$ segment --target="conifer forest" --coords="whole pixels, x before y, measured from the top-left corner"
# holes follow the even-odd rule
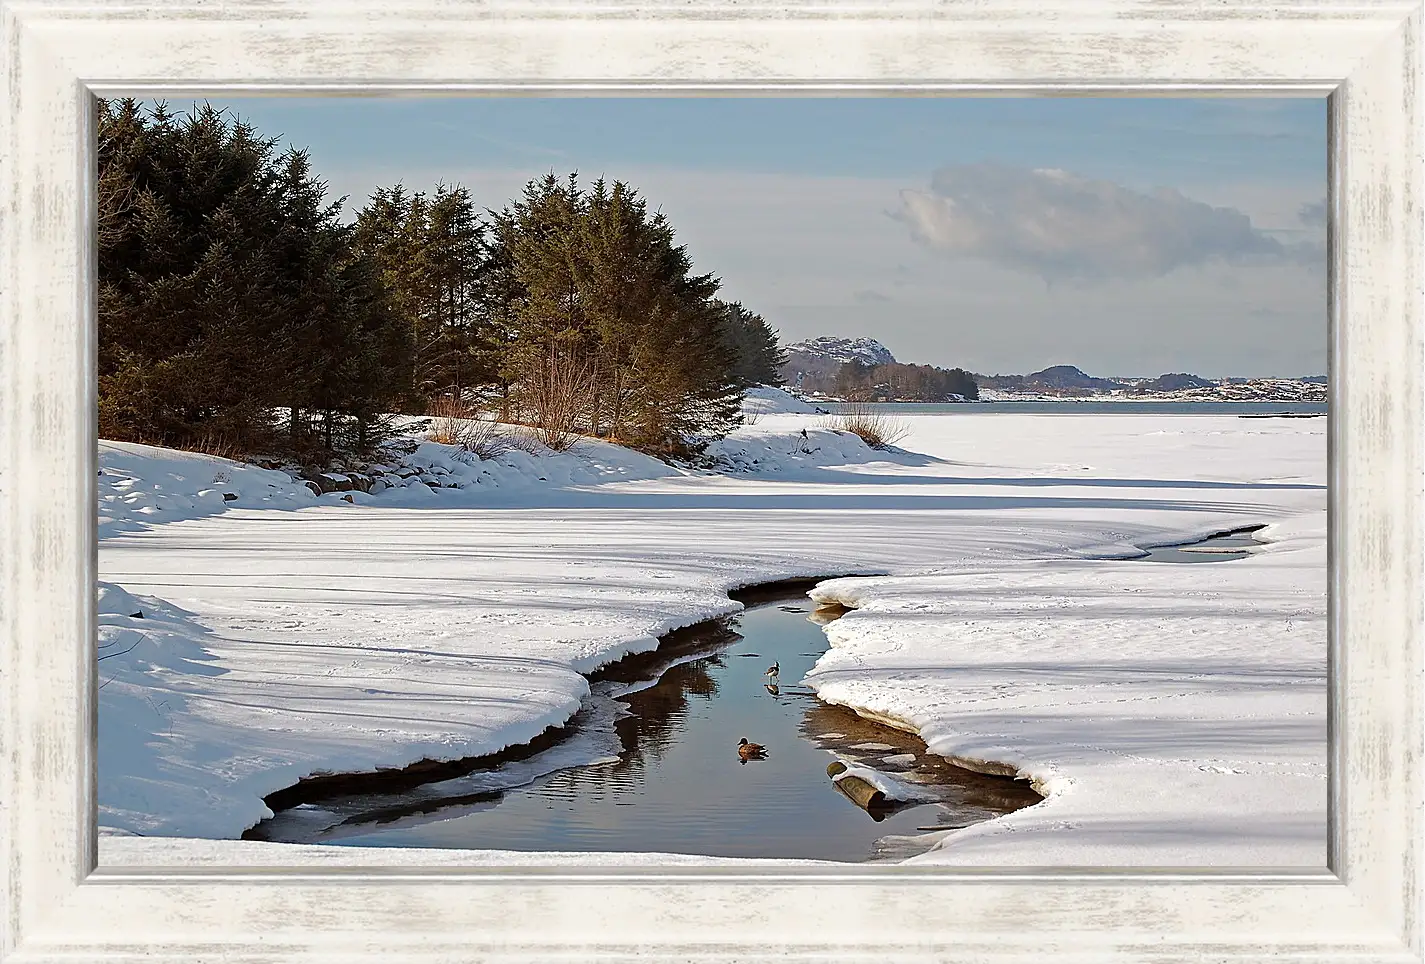
[[[305,151],[280,145],[228,111],[201,104],[186,112],[128,99],[98,102],[98,429],[103,438],[311,459],[373,449],[388,433],[392,414],[476,415],[530,425],[545,443],[560,449],[581,433],[606,438],[664,457],[687,455],[736,426],[742,392],[753,384],[775,384],[784,355],[767,320],[723,293],[718,277],[693,263],[668,219],[629,183],[552,173],[531,180],[514,199],[477,198],[457,183],[417,191],[399,183],[376,188],[353,218],[328,191]]]

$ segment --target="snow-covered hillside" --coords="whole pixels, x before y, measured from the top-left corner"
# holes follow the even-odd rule
[[[896,359],[888,349],[872,338],[843,338],[831,336],[822,336],[785,346],[789,358],[796,356],[807,356],[795,360],[802,361],[814,359],[822,360],[839,365],[854,361],[871,366],[896,363]]]

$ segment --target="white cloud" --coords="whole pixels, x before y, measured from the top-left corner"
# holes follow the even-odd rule
[[[967,165],[944,168],[933,174],[928,190],[902,190],[901,208],[892,215],[907,224],[917,242],[953,257],[992,262],[1050,280],[1129,280],[1162,276],[1180,268],[1215,263],[1277,263],[1318,259],[1314,245],[1283,242],[1258,226],[1240,209],[1208,205],[1167,187],[1145,194],[1112,182],[1092,180],[1052,168],[1031,170],[994,165]]]

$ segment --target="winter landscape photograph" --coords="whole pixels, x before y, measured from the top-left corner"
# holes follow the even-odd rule
[[[1324,98],[496,97],[97,100],[98,396],[98,816],[101,862],[280,862],[298,848],[337,863],[528,865],[846,864],[987,867],[1324,868],[1327,848],[1327,130]]]

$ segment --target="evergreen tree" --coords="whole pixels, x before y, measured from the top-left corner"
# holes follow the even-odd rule
[[[274,140],[259,138],[252,126],[206,104],[178,117],[161,104],[146,113],[134,100],[99,103],[99,427],[104,436],[178,445],[208,444],[290,450],[306,444],[300,418],[304,406],[332,414],[351,408],[348,400],[362,396],[381,409],[392,387],[388,375],[369,366],[354,370],[343,352],[353,333],[346,326],[380,332],[390,321],[385,305],[341,278],[353,260],[348,230],[337,222],[338,204],[324,205],[325,185],[312,175],[305,153],[294,151],[276,157]],[[274,408],[292,407],[287,433],[274,434]],[[325,437],[336,441],[330,424]]]
[[[837,373],[835,381],[835,392],[843,398],[850,401],[868,401],[874,397],[872,377],[873,367],[862,362],[853,360],[842,364]]]
[[[494,216],[494,228],[509,259],[519,301],[507,308],[512,334],[503,361],[503,374],[513,387],[521,410],[543,431],[546,442],[556,447],[567,444],[576,425],[587,417],[595,336],[587,322],[579,283],[581,194],[573,175],[564,183],[552,174],[527,184],[522,197]]]
[[[779,386],[782,382],[779,370],[787,361],[787,354],[780,346],[776,332],[761,315],[751,312],[738,302],[728,303],[716,302],[723,314],[724,337],[734,355],[734,374],[744,387],[760,385]]]
[[[655,451],[675,454],[729,429],[736,414],[741,386],[733,371],[733,355],[724,338],[723,313],[713,300],[719,284],[711,275],[694,275],[686,249],[676,244],[673,229],[662,213],[649,214],[646,202],[625,183],[597,181],[585,192],[573,174],[564,180],[551,175],[528,184],[521,198],[493,217],[498,255],[491,260],[503,291],[515,299],[502,310],[511,337],[505,372],[538,421],[559,413],[561,435],[575,425]]]
[[[771,326],[741,305],[717,300],[718,279],[697,272],[668,220],[626,183],[597,181],[585,190],[574,175],[531,180],[517,200],[482,219],[464,187],[440,185],[429,195],[397,185],[376,190],[353,224],[344,224],[302,150],[276,154],[276,143],[225,112],[204,105],[183,116],[128,100],[99,105],[100,419],[105,436],[180,445],[207,442],[304,454],[369,446],[382,435],[383,413],[448,397],[462,404],[493,393],[505,418],[515,414],[537,424],[556,448],[581,431],[608,436],[660,453],[683,453],[732,428],[744,387],[774,381],[782,356]]]
[[[110,437],[142,438],[158,442],[220,441],[247,445],[261,440],[268,405],[283,373],[266,361],[266,349],[283,339],[287,296],[274,281],[271,253],[265,246],[269,227],[280,219],[271,164],[272,142],[259,139],[252,129],[207,106],[179,119],[159,105],[146,120],[135,101],[99,105],[100,183],[109,185],[99,223],[107,226],[99,250],[100,430]]]
[[[433,195],[407,192],[402,183],[388,189],[378,189],[356,219],[357,248],[375,260],[394,309],[403,317],[411,345],[410,374],[417,409],[440,395],[462,400],[469,391],[493,380],[496,368],[490,355],[490,338],[480,313],[479,292],[485,261],[485,228],[465,187],[438,185]]]
[[[479,364],[486,341],[479,327],[475,299],[478,281],[483,267],[484,226],[475,211],[471,197],[466,187],[440,184],[431,200],[422,251],[430,303],[429,321],[433,334],[427,365],[435,382],[457,400],[462,398],[468,386],[485,381],[491,373]]]

